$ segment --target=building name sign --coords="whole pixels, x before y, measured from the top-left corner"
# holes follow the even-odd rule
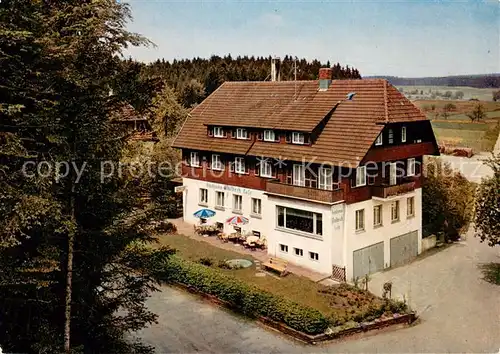
[[[252,191],[249,189],[237,187],[226,185],[208,182],[207,185],[208,188],[225,191],[241,194],[251,195]]]
[[[342,204],[341,206],[333,207],[332,210],[332,219],[333,229],[336,231],[340,231],[342,226],[342,222],[344,221],[344,207]]]

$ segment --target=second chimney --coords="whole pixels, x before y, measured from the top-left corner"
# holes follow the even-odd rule
[[[280,81],[280,59],[279,57],[275,57],[271,59],[271,81]]]
[[[322,91],[326,91],[330,85],[332,80],[332,69],[330,68],[320,68],[319,71],[319,90]]]

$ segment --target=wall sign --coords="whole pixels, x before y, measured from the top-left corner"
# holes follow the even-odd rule
[[[215,183],[207,182],[207,187],[211,189],[221,190],[235,193],[242,194],[250,195],[252,194],[252,190],[244,188],[220,184]]]
[[[341,230],[343,221],[344,221],[344,205],[338,205],[332,207],[332,221],[333,229],[337,231]]]

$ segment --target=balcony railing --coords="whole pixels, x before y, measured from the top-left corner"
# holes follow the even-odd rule
[[[414,178],[406,179],[395,185],[388,185],[384,184],[376,186],[372,186],[372,196],[384,199],[413,191],[416,187],[416,182]]]
[[[344,189],[326,190],[299,186],[287,184],[276,181],[268,180],[266,184],[266,192],[270,194],[274,194],[288,197],[322,202],[327,203],[333,203],[345,200],[344,199]]]

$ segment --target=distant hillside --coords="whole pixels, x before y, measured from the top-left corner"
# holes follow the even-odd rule
[[[396,86],[465,86],[479,88],[500,88],[500,73],[493,73],[495,74],[475,75],[449,76],[445,77],[434,77],[412,78],[407,78],[391,76],[379,76],[365,77],[368,78],[383,78],[388,80],[392,84]]]

